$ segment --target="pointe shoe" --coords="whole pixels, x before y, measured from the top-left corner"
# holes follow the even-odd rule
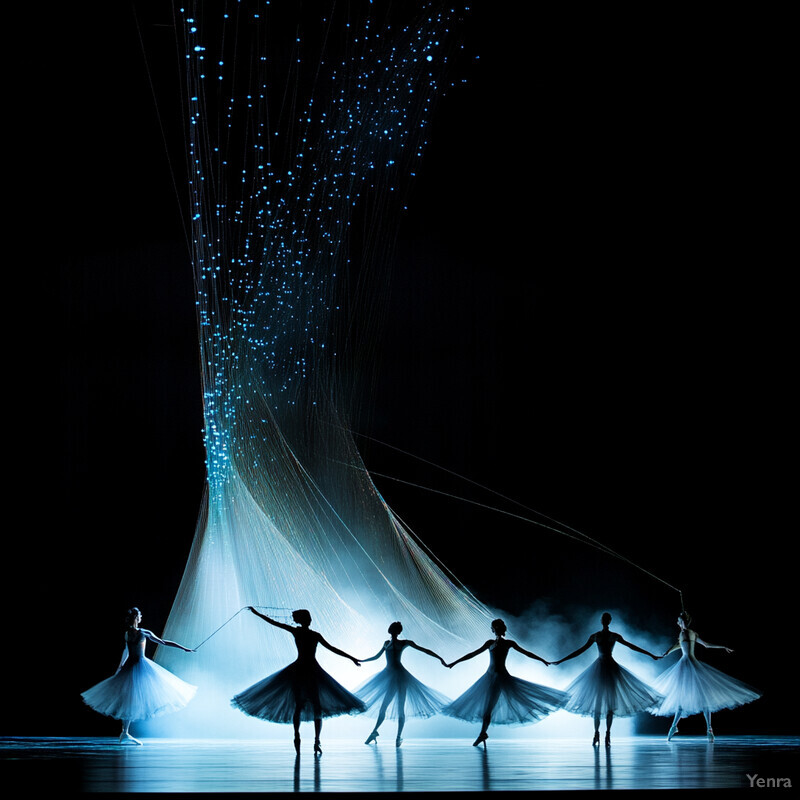
[[[294,745],[297,755],[301,754],[300,753],[301,738],[298,736],[294,738]]]
[[[668,733],[667,740],[668,741],[670,741],[675,735],[678,731],[678,729],[677,725],[672,725]]]
[[[121,733],[119,739],[119,743],[123,744],[127,742],[137,745],[142,745],[142,742],[132,736],[128,733]]]
[[[608,747],[611,745],[610,732],[606,731],[605,742],[605,746]]]
[[[366,741],[365,742],[366,746],[376,741],[379,734],[377,731],[373,731],[368,737]]]
[[[314,747],[314,753],[317,754],[322,755],[322,751],[319,738],[315,738]]]
[[[481,732],[473,744],[473,746],[477,746],[482,743],[484,744],[484,748],[486,747],[485,743],[488,738],[488,734],[485,732]]]
[[[707,736],[709,741],[711,742],[715,741],[715,737],[713,732],[710,726],[707,730]]]
[[[398,736],[396,739],[396,747],[400,747],[403,741],[403,739],[402,738]]]
[[[599,731],[595,731],[593,739],[592,742],[592,746],[599,745],[599,738],[600,736]]]

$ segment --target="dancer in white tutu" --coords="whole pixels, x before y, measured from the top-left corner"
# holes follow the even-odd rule
[[[569,655],[552,663],[557,665],[579,656],[596,643],[598,650],[598,658],[569,684],[566,690],[570,697],[564,708],[571,713],[594,718],[594,734],[592,745],[599,745],[601,717],[606,717],[605,745],[610,747],[610,731],[614,716],[627,717],[652,708],[661,700],[661,695],[613,659],[612,652],[616,643],[624,645],[635,651],[649,656],[656,661],[659,657],[642,648],[627,641],[619,634],[608,629],[613,617],[607,612],[601,616],[602,630],[592,634],[584,645]]]
[[[377,740],[379,727],[386,717],[397,720],[396,746],[401,746],[403,729],[407,716],[427,718],[441,711],[442,707],[451,701],[446,696],[424,684],[412,675],[401,663],[402,652],[409,646],[439,660],[446,667],[444,659],[434,652],[418,645],[411,640],[398,638],[404,627],[398,620],[390,624],[388,631],[391,637],[376,655],[360,660],[362,662],[377,660],[381,655],[386,654],[386,668],[371,678],[356,690],[356,694],[367,704],[368,712],[378,709],[377,721],[365,744],[369,745]]]
[[[127,613],[124,650],[116,673],[81,694],[84,702],[99,713],[122,721],[121,743],[142,744],[130,734],[131,722],[183,709],[195,695],[197,688],[185,682],[144,655],[147,641],[166,646],[178,648],[186,652],[194,651],[177,643],[159,638],[150,631],[139,627],[143,615],[138,608],[132,608]]]
[[[650,713],[659,716],[673,716],[673,721],[668,733],[668,741],[678,732],[678,720],[701,712],[706,720],[708,741],[715,741],[711,725],[711,712],[740,706],[758,699],[762,694],[748,685],[698,660],[695,655],[695,645],[700,644],[709,649],[723,649],[729,653],[733,652],[730,648],[705,642],[689,627],[690,621],[689,615],[682,611],[677,621],[680,631],[677,642],[665,652],[665,656],[680,648],[682,654],[680,660],[665,671],[653,683],[654,688],[664,696],[663,702]]]
[[[295,734],[294,741],[296,752],[300,753],[300,722],[313,720],[315,729],[314,753],[321,754],[320,736],[323,718],[365,712],[365,703],[342,686],[320,666],[315,657],[318,643],[336,654],[349,659],[360,667],[360,662],[354,657],[330,645],[319,632],[310,629],[311,613],[304,609],[293,611],[292,617],[299,627],[293,627],[262,614],[250,605],[249,611],[270,624],[289,632],[294,637],[298,655],[296,660],[286,667],[251,686],[235,696],[231,702],[234,707],[251,716],[267,721],[293,724]]]
[[[569,695],[562,691],[529,682],[510,675],[506,667],[507,654],[512,649],[549,666],[549,662],[537,655],[522,648],[515,641],[504,639],[507,628],[503,620],[497,619],[490,624],[496,639],[487,640],[480,648],[446,665],[450,667],[489,650],[490,662],[487,672],[454,701],[442,709],[442,713],[466,721],[482,723],[481,732],[472,745],[476,746],[488,739],[488,728],[491,723],[508,725],[534,723],[560,708],[568,701]]]

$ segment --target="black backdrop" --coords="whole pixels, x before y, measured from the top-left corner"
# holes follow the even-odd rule
[[[478,0],[466,26],[467,42],[481,57],[466,85],[448,94],[439,111],[398,246],[380,359],[365,386],[364,457],[380,473],[472,500],[472,504],[385,478],[375,478],[390,505],[480,598],[513,616],[535,608],[564,617],[612,607],[666,646],[674,639],[678,594],[640,569],[478,503],[517,513],[519,508],[475,485],[487,486],[597,539],[682,591],[702,635],[735,648],[734,656],[708,655],[713,664],[766,690],[764,699],[717,722],[731,732],[793,732],[778,696],[790,673],[786,643],[795,564],[788,504],[791,447],[788,259],[780,247],[789,218],[783,200],[786,121],[779,19],[682,19],[538,9],[509,19],[493,3]],[[12,212],[6,268],[9,463],[4,664],[10,696],[4,703],[2,735],[73,735],[111,730],[80,704],[79,692],[107,673],[97,654],[117,652],[121,613],[139,604],[156,631],[166,620],[192,540],[203,484],[202,418],[191,272],[180,202],[182,129],[166,72],[175,66],[169,2],[28,6],[13,23],[16,69],[7,94],[13,149],[6,149]],[[386,442],[475,481],[472,485],[378,443]]]

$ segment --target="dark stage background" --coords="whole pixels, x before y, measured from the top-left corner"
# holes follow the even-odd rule
[[[438,464],[589,535],[681,590],[701,636],[736,649],[733,655],[704,651],[707,661],[765,691],[763,700],[716,720],[718,733],[796,733],[796,724],[783,714],[783,690],[795,676],[790,654],[797,566],[787,500],[793,459],[788,260],[779,244],[789,221],[783,198],[786,121],[780,86],[787,56],[774,37],[781,20],[741,18],[677,20],[574,8],[507,17],[504,5],[478,0],[465,26],[466,41],[479,60],[469,68],[469,82],[443,98],[398,244],[379,360],[363,379],[361,433]],[[183,226],[183,134],[175,82],[174,39],[169,2],[28,5],[13,26],[19,71],[8,96],[17,142],[7,154],[14,212],[9,238],[23,244],[6,265],[7,343],[15,374],[7,385],[12,456],[6,550],[3,735],[103,735],[117,727],[83,707],[78,694],[116,666],[121,614],[136,603],[157,632],[166,620],[192,540],[204,478],[200,392],[191,266]],[[639,569],[514,517],[376,476],[376,483],[403,520],[484,601],[513,616],[573,620],[582,642],[608,607],[667,648],[677,634],[678,593]],[[363,437],[364,460],[374,471],[519,514],[518,506]]]

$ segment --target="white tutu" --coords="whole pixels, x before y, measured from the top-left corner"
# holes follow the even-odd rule
[[[680,711],[681,718],[700,713],[717,711],[737,707],[756,700],[761,696],[760,692],[744,683],[698,660],[689,654],[688,646],[679,661],[662,673],[653,683],[653,687],[664,696],[663,701],[650,713],[660,716],[673,716]]]
[[[197,691],[196,687],[185,682],[167,670],[146,657],[135,659],[129,658],[115,675],[104,680],[82,693],[83,701],[98,713],[122,720],[141,720],[182,709],[191,701]]]
[[[598,658],[569,684],[565,691],[571,696],[564,707],[567,711],[580,715],[595,717],[604,717],[611,711],[615,717],[627,717],[655,707],[662,698],[657,692],[609,656]]]

